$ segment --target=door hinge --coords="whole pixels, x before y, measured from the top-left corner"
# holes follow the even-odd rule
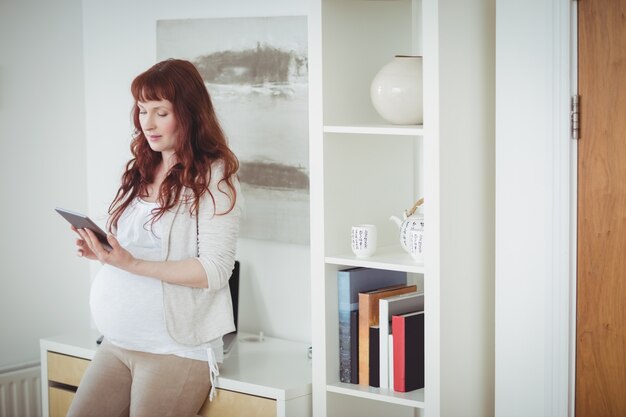
[[[580,139],[580,118],[579,109],[580,95],[574,95],[571,99],[571,110],[570,114],[571,128],[571,138],[576,140]]]

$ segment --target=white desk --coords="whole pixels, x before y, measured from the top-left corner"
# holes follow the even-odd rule
[[[219,402],[221,389],[229,392],[221,397],[226,398],[231,394],[242,394],[275,401],[276,417],[310,417],[312,389],[311,382],[311,362],[307,355],[307,344],[266,337],[261,341],[254,335],[240,333],[237,341],[220,367],[220,375],[216,382],[216,387],[220,390],[204,415],[211,415],[210,408]],[[84,362],[92,359],[97,348],[96,340],[100,336],[94,329],[80,332],[41,339],[40,344],[42,378],[42,408],[44,417],[50,417],[49,398],[49,388],[58,384],[48,379],[48,352],[66,355],[71,360],[77,358],[75,362]],[[69,387],[61,386],[64,390]],[[68,395],[72,396],[71,390]]]

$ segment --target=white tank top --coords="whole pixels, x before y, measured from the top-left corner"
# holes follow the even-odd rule
[[[223,345],[221,337],[199,346],[192,347],[177,343],[168,333],[165,321],[162,284],[160,280],[133,274],[109,265],[103,265],[97,274],[92,285],[90,295],[90,307],[94,322],[99,331],[112,343],[122,348],[158,354],[172,354],[183,357],[213,362],[221,362],[223,355]],[[159,220],[153,225],[150,221],[152,211],[158,204],[136,199],[125,211],[118,221],[117,238],[121,245],[137,258],[156,261],[161,260],[161,225]]]

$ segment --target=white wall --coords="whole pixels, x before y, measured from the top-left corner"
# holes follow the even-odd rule
[[[570,228],[570,149],[573,145],[568,132],[570,81],[570,5],[575,3],[558,0],[531,0],[523,2],[511,0],[497,0],[496,61],[496,289],[496,415],[509,417],[522,416],[566,416],[568,412],[569,296]]]
[[[273,0],[267,3],[252,0],[222,1],[154,1],[146,0],[129,2],[122,0],[99,2],[83,0],[86,94],[87,170],[89,213],[104,223],[106,210],[117,188],[123,164],[131,157],[128,147],[131,129],[130,117],[131,99],[129,89],[132,78],[156,62],[156,20],[161,19],[205,18],[251,16],[307,15],[307,1]],[[310,286],[309,247],[271,242],[240,239],[238,257],[242,264],[241,291],[239,324],[242,331],[264,331],[265,334],[305,341],[310,341]]]
[[[63,219],[52,210],[57,205],[79,210],[87,209],[86,181],[82,33],[80,0],[67,0],[51,2],[44,0],[1,0],[0,5],[0,131],[1,150],[0,155],[2,203],[0,212],[0,368],[38,360],[39,338],[69,331],[75,327],[89,324],[87,298],[89,275],[87,264],[75,256],[73,234]]]

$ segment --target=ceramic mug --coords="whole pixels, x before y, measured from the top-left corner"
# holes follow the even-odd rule
[[[424,232],[422,228],[421,230],[413,230],[409,231],[409,251],[414,260],[420,262],[424,262],[424,244],[423,240],[424,236]]]
[[[377,239],[377,229],[375,225],[367,224],[353,226],[351,232],[351,247],[353,252],[358,258],[365,258],[371,256],[376,251]]]

